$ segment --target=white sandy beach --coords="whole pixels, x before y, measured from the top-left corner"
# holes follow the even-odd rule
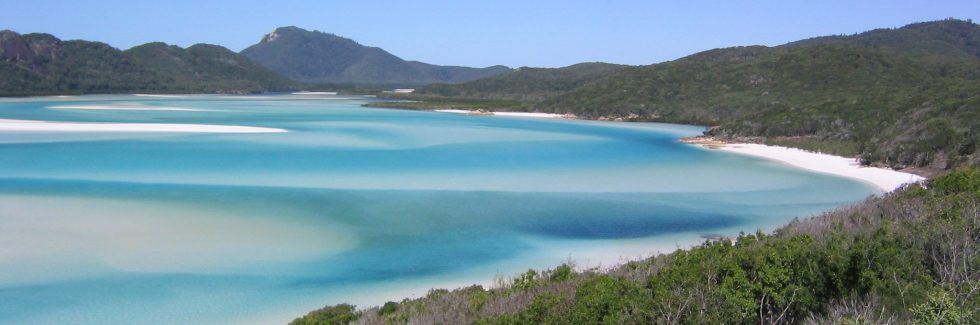
[[[57,122],[26,120],[0,119],[0,131],[11,132],[136,132],[165,132],[188,133],[271,133],[288,132],[284,129],[246,126],[211,125],[199,124],[136,123],[105,123],[83,122]]]
[[[702,146],[739,154],[764,158],[784,163],[801,169],[840,176],[859,180],[876,186],[883,192],[891,192],[904,184],[922,181],[926,178],[916,175],[883,168],[861,166],[857,159],[806,151],[800,149],[756,144],[723,144],[719,145],[700,145]]]
[[[488,112],[484,113],[476,111],[467,110],[451,109],[438,109],[434,112],[452,113],[456,114],[477,115],[507,116],[510,117],[522,117],[545,118],[565,118],[566,116],[562,114],[546,113],[518,112]]]

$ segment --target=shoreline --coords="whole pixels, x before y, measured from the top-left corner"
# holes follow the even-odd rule
[[[862,166],[857,158],[851,158],[816,152],[812,152],[797,148],[775,146],[753,143],[741,143],[731,142],[711,137],[697,136],[695,137],[681,138],[680,142],[711,150],[719,150],[736,154],[760,158],[785,164],[795,168],[857,180],[875,187],[882,193],[891,192],[906,184],[922,182],[928,178],[915,174],[878,167]],[[495,116],[579,119],[575,116],[570,114],[515,112],[499,112],[483,110],[435,109],[434,112],[481,116]]]
[[[857,159],[815,152],[806,151],[801,149],[752,143],[733,143],[709,137],[694,137],[692,138],[682,138],[680,142],[711,150],[717,150],[779,162],[800,169],[858,180],[874,186],[884,193],[891,192],[906,184],[917,183],[927,179],[918,175],[884,168],[862,166]]]
[[[459,114],[461,115],[482,116],[494,116],[517,117],[546,118],[555,118],[576,119],[575,115],[567,114],[546,113],[530,112],[501,112],[481,110],[443,109],[436,109],[432,112]]]

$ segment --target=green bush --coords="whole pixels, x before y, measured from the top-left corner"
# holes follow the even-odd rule
[[[934,178],[929,181],[929,186],[944,194],[965,193],[975,193],[980,194],[980,168],[972,167],[961,169],[945,175]]]
[[[303,317],[293,320],[289,325],[346,325],[357,319],[359,315],[355,311],[355,306],[348,304],[340,304],[332,306],[328,306],[311,312]]]

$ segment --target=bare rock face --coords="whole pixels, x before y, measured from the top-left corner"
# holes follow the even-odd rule
[[[21,35],[13,31],[5,30],[0,32],[0,62],[7,62],[17,68],[37,74],[46,72],[45,65],[50,62],[58,60],[61,56],[61,41],[53,36],[48,34],[31,34]]]
[[[47,61],[53,61],[58,59],[62,56],[60,52],[61,40],[49,34],[31,34],[24,36],[31,50],[34,54],[36,59]]]
[[[33,62],[35,57],[34,53],[20,34],[8,30],[0,31],[0,60],[14,63],[23,62]]]

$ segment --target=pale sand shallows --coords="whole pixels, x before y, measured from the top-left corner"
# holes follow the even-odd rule
[[[297,95],[336,95],[339,93],[335,92],[294,92],[290,94]]]
[[[181,98],[188,97],[185,95],[175,95],[155,94],[133,94],[133,96],[141,97],[162,98]]]
[[[58,122],[23,120],[0,119],[0,131],[10,131],[17,132],[21,131],[62,132],[167,132],[190,133],[274,133],[287,132],[285,129],[244,126],[212,125],[198,124],[176,124],[154,123],[106,123]]]
[[[452,109],[438,109],[434,112],[452,113],[459,114],[482,115],[504,116],[515,117],[523,117],[546,118],[564,118],[567,116],[562,114],[546,113],[518,112],[484,112],[466,110]]]
[[[718,150],[764,158],[777,161],[800,168],[812,171],[846,177],[863,181],[874,185],[884,192],[891,192],[904,184],[919,182],[926,179],[921,176],[883,168],[869,167],[862,167],[856,159],[805,151],[800,149],[756,144],[726,144],[717,146]]]
[[[207,111],[209,110],[191,108],[159,106],[149,106],[137,104],[130,104],[126,105],[62,105],[48,106],[49,109],[64,109],[87,110],[113,110],[136,111]]]

